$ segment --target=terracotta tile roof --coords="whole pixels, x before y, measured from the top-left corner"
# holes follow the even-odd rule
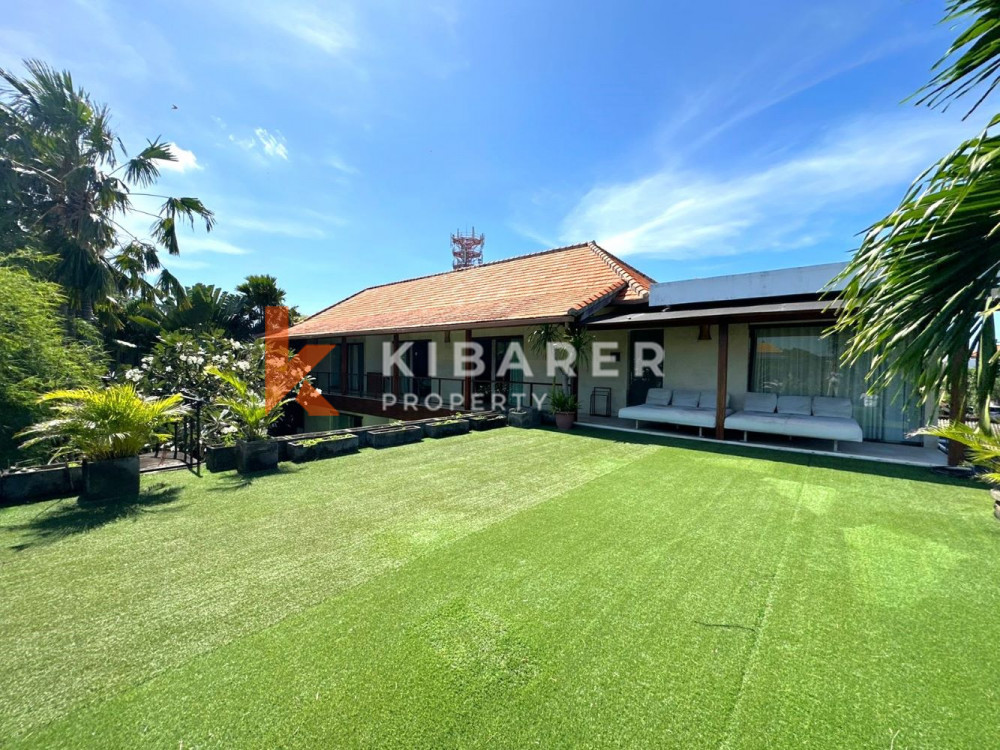
[[[445,328],[525,322],[566,321],[614,302],[638,302],[646,300],[653,280],[591,242],[493,262],[476,267],[370,287],[312,316],[290,329],[290,337],[303,337]]]

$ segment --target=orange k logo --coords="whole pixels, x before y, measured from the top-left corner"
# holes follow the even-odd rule
[[[294,357],[290,357],[288,341],[288,308],[267,306],[265,310],[265,400],[268,409],[273,409],[301,382],[296,400],[310,416],[336,416],[340,413],[327,402],[320,392],[309,383],[303,381],[306,375],[334,349],[335,345],[305,345]]]

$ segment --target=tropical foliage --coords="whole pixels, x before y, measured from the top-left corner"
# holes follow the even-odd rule
[[[983,470],[979,477],[990,484],[1000,485],[1000,439],[995,433],[986,434],[982,430],[971,427],[963,423],[952,424],[925,428],[920,433],[940,437],[959,444],[968,449],[966,457],[969,463]]]
[[[55,456],[80,457],[95,461],[136,456],[146,447],[170,439],[169,433],[161,432],[164,426],[181,418],[185,412],[180,394],[157,399],[141,397],[132,384],[120,384],[101,389],[87,388],[56,391],[43,395],[39,402],[53,406],[55,417],[24,429],[19,435],[26,438],[25,447],[47,442],[55,444]]]
[[[980,135],[966,141],[917,178],[897,209],[868,229],[861,246],[839,279],[846,282],[845,307],[836,327],[851,336],[845,357],[852,363],[871,353],[876,387],[901,374],[915,382],[922,397],[945,384],[951,395],[951,414],[964,415],[970,342],[975,341],[982,356],[977,379],[982,400],[977,405],[983,429],[989,429],[989,395],[996,377],[996,339],[992,319],[999,306],[995,297],[1000,269],[1000,149],[999,118],[994,118]],[[1000,81],[1000,3],[996,0],[956,0],[949,5],[948,21],[969,21],[969,25],[938,65],[933,80],[918,94],[920,102],[941,107],[985,85],[975,109]]]
[[[173,197],[146,192],[157,181],[161,164],[177,160],[169,143],[156,139],[130,155],[111,126],[109,108],[94,103],[85,91],[76,87],[69,72],[59,72],[37,60],[25,61],[26,77],[0,68],[0,80],[7,85],[0,90],[0,195],[5,208],[2,228],[7,250],[36,245],[56,258],[49,277],[64,287],[70,307],[87,320],[103,309],[114,317],[114,300],[135,295],[149,300],[159,292],[182,296],[183,289],[172,275],[161,267],[159,252],[180,253],[178,230],[184,223],[193,227],[196,220],[210,231],[215,217],[197,197]],[[148,236],[138,235],[128,228],[131,220],[145,217],[151,222]],[[159,271],[155,286],[147,281],[147,275]],[[143,199],[142,208],[133,202],[136,197]]]
[[[216,377],[230,388],[234,395],[217,398],[216,403],[228,411],[228,420],[235,429],[236,437],[246,441],[262,440],[267,438],[269,428],[282,417],[282,407],[288,400],[282,401],[269,409],[262,389],[248,379],[233,372],[226,372],[215,366],[207,367],[208,373]]]
[[[15,433],[43,416],[45,410],[37,402],[41,395],[51,390],[97,385],[106,368],[100,345],[86,342],[97,338],[97,333],[79,321],[68,321],[59,311],[65,300],[58,285],[35,278],[26,270],[0,266],[0,467],[35,457],[40,451],[19,452]]]

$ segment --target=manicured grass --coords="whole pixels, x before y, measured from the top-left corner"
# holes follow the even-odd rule
[[[622,442],[613,434],[504,429],[301,465],[243,483],[234,474],[147,476],[143,503],[113,512],[78,508],[70,501],[0,510],[0,737],[13,746],[134,747],[544,745],[985,747],[994,745],[1000,720],[1000,654],[995,633],[1000,606],[1000,525],[991,516],[988,492],[922,471],[743,451],[682,447],[664,440]]]

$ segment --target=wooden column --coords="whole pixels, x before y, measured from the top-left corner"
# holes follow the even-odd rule
[[[729,339],[727,322],[721,322],[718,326],[717,382],[717,390],[715,432],[716,439],[721,440],[725,439],[724,423],[725,417],[727,388]]]
[[[391,370],[391,392],[398,397],[400,395],[400,375],[398,367],[397,368],[394,364]],[[399,349],[399,333],[394,333],[392,338],[393,352],[394,353]]]
[[[343,336],[340,344],[341,348],[340,379],[341,395],[347,395],[349,388],[349,370],[347,337]]]
[[[466,373],[463,386],[463,402],[465,410],[470,410],[472,403],[472,376]],[[465,329],[465,342],[472,342],[472,329]]]

